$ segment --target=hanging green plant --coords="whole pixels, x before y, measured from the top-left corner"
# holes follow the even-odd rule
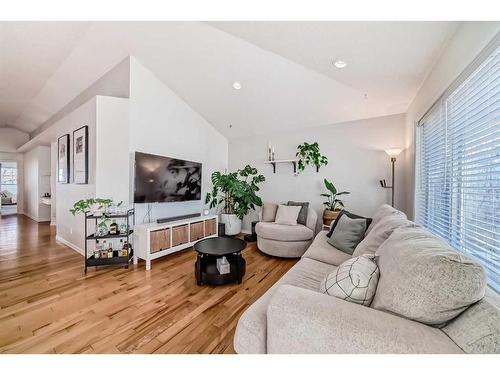
[[[328,157],[321,155],[318,143],[316,142],[310,144],[305,142],[297,146],[297,151],[296,156],[298,159],[298,171],[301,172],[309,165],[314,165],[319,172],[320,167],[328,164]]]
[[[99,227],[106,227],[107,223],[111,221],[110,216],[109,210],[111,206],[120,207],[123,203],[121,200],[119,203],[115,204],[112,199],[94,198],[89,198],[77,201],[69,211],[75,216],[78,213],[83,213],[85,214],[89,212],[98,213],[100,214],[100,219],[97,225]]]

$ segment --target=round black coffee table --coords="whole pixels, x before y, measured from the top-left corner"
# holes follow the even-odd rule
[[[203,283],[217,285],[227,284],[236,281],[240,284],[246,268],[246,260],[242,257],[241,252],[246,246],[246,242],[238,238],[222,237],[215,237],[202,240],[195,244],[194,248],[197,252],[197,259],[195,265],[195,273],[197,284],[200,285]],[[226,274],[219,274],[216,263],[217,258],[222,258],[224,255],[230,264],[230,272]]]

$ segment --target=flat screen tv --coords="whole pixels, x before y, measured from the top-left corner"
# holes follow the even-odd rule
[[[135,152],[135,176],[134,199],[135,203],[173,202],[201,200],[201,188],[202,164],[195,162],[139,152]]]

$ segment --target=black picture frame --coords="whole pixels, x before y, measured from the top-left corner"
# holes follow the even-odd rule
[[[88,184],[88,163],[89,165],[88,156],[88,126],[85,125],[73,131],[73,182],[76,184]]]
[[[57,178],[57,182],[62,183],[66,183],[64,184],[70,183],[70,137],[69,133],[59,137],[58,140],[58,161]],[[65,154],[61,153],[64,152]]]

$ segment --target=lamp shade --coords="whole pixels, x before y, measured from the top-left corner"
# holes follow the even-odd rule
[[[401,153],[403,149],[399,148],[393,148],[389,149],[386,149],[385,152],[391,157],[395,157]]]

